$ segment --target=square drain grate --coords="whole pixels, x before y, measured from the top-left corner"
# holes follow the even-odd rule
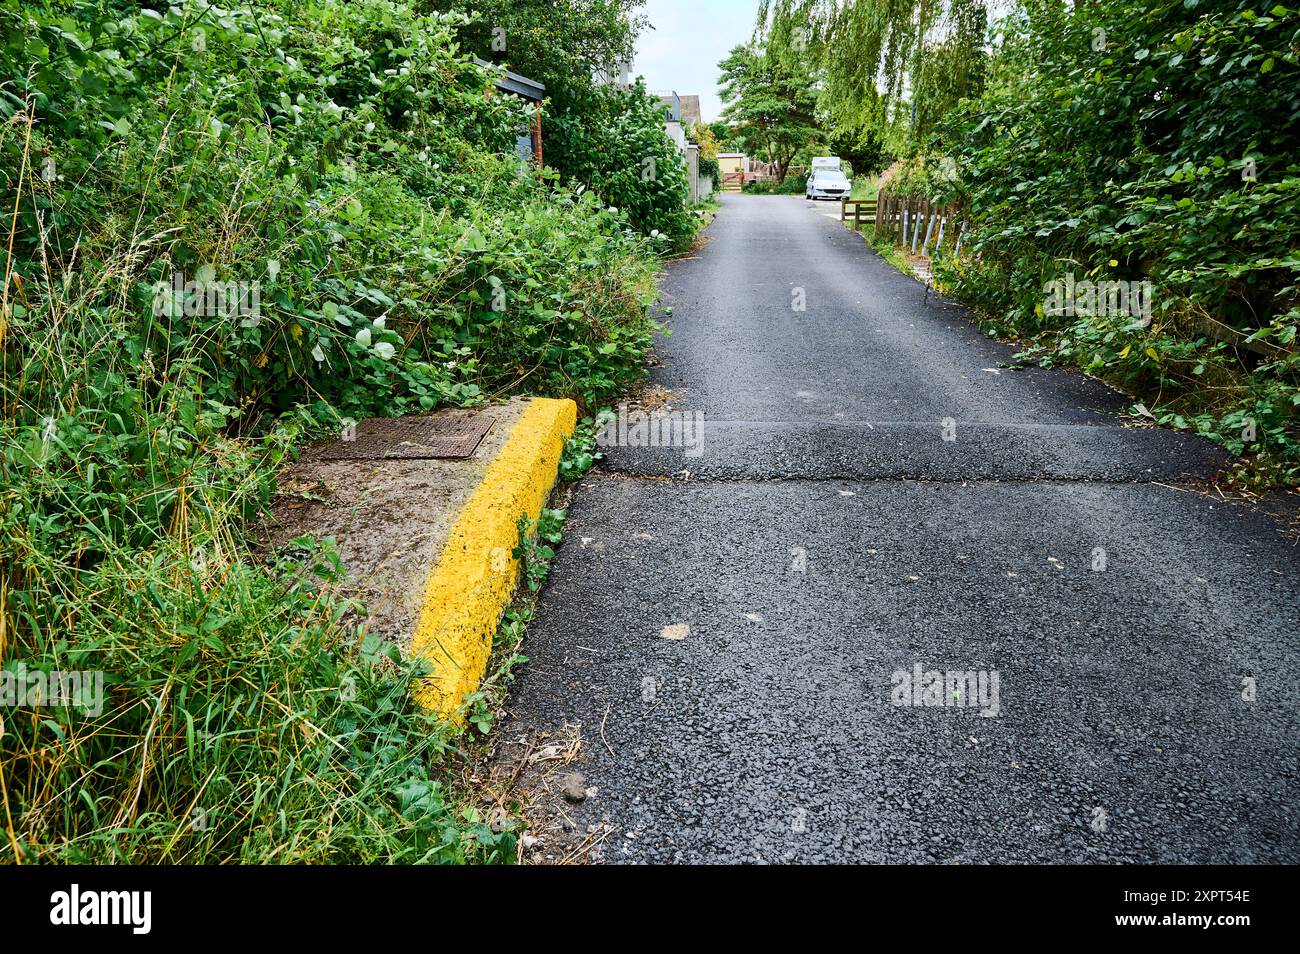
[[[321,460],[465,459],[471,456],[497,419],[487,414],[458,414],[452,413],[433,416],[365,419],[357,424],[354,432],[332,443],[321,452]]]

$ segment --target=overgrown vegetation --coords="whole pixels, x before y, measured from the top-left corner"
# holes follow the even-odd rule
[[[606,409],[592,416],[580,419],[576,422],[574,433],[567,439],[558,467],[558,478],[563,481],[574,481],[585,475],[605,455],[598,449],[597,436],[600,431],[616,414],[612,410]]]
[[[632,225],[680,253],[689,244],[695,227],[684,205],[689,191],[677,152],[662,134],[662,112],[640,84],[634,84],[628,70],[637,33],[649,24],[639,12],[641,0],[429,0],[435,9],[465,13],[468,20],[457,28],[457,38],[478,56],[544,83],[549,104],[542,117],[546,162],[564,179],[591,185],[608,204],[626,212]]]
[[[784,179],[767,181],[761,180],[744,183],[743,192],[758,194],[805,195],[807,184],[807,176],[802,174],[795,175],[787,175]]]
[[[649,25],[638,12],[643,0],[424,0],[431,9],[462,14],[456,25],[456,38],[462,48],[483,59],[529,77],[545,86],[549,106],[542,118],[547,163],[567,178],[582,178],[595,160],[605,116],[621,102],[609,79],[631,84],[631,78],[622,68],[631,61],[637,34]]]
[[[655,215],[678,222],[663,196],[685,193],[679,166],[662,163],[652,199],[608,165],[605,178],[576,183],[523,169],[513,149],[530,107],[500,93],[452,40],[460,20],[422,13],[405,0],[259,0],[228,8],[83,0],[32,3],[0,1],[0,191],[6,222],[0,339],[0,661],[7,671],[105,671],[109,685],[102,713],[67,705],[6,708],[0,744],[0,861],[486,861],[513,858],[512,836],[463,813],[439,774],[456,733],[409,709],[406,687],[413,674],[358,628],[362,610],[337,597],[338,566],[327,541],[301,541],[296,552],[258,556],[240,528],[271,499],[276,468],[303,439],[335,432],[343,419],[468,404],[515,391],[571,396],[593,407],[640,375],[653,326],[647,315],[658,254],[687,243],[686,225],[657,230]],[[638,90],[614,95],[630,137],[661,127],[648,99]]]
[[[521,652],[528,624],[532,621],[540,591],[549,574],[555,551],[563,539],[563,528],[567,513],[562,509],[544,507],[535,521],[522,514],[518,521],[518,543],[512,552],[519,565],[520,585],[512,602],[506,609],[495,633],[487,674],[477,690],[466,698],[465,707],[468,721],[483,737],[490,733],[505,702],[517,668],[528,660]],[[577,478],[561,476],[561,482]]]

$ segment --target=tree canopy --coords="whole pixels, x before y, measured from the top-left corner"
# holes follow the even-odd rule
[[[548,107],[543,117],[546,161],[565,175],[586,179],[589,172],[589,134],[602,125],[608,127],[616,121],[619,108],[611,81],[617,80],[632,60],[636,38],[649,24],[639,12],[644,0],[429,0],[434,9],[465,14],[466,20],[457,31],[459,41],[473,54],[545,84]]]
[[[730,138],[747,152],[760,157],[774,165],[778,179],[783,180],[792,161],[819,132],[816,116],[816,95],[807,60],[781,48],[738,45],[721,63],[721,93],[726,104],[722,116],[730,125]]]
[[[939,117],[963,97],[979,92],[990,0],[762,0],[757,30],[783,49],[802,49],[818,82],[818,108],[827,128],[840,131],[840,142],[865,145],[879,137],[893,151],[905,152],[927,135]]]

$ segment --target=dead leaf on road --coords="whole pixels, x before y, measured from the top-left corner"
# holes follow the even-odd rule
[[[665,639],[677,641],[685,639],[689,633],[689,628],[688,624],[682,623],[676,623],[665,626],[662,630],[660,636]]]

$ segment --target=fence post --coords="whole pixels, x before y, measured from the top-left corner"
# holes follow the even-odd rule
[[[927,256],[929,242],[934,229],[937,213],[931,211],[928,215],[927,226],[921,252],[922,256]]]

